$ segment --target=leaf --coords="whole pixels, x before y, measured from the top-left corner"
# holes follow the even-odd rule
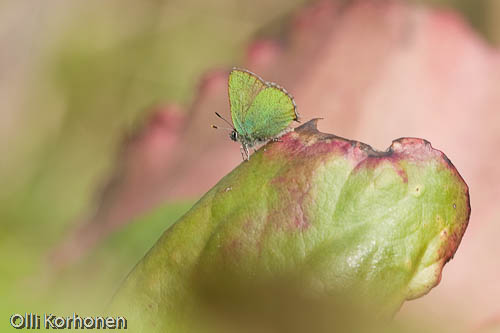
[[[121,287],[114,301],[118,308],[123,307],[146,326],[155,325],[159,332],[187,326],[186,319],[199,302],[199,290],[223,288],[242,290],[275,279],[293,279],[306,294],[312,293],[322,296],[334,294],[351,297],[376,308],[377,316],[390,316],[407,300],[424,295],[439,283],[443,266],[454,254],[466,229],[470,212],[468,187],[446,156],[423,139],[407,138],[396,139],[386,152],[378,152],[365,144],[318,132],[315,119],[282,137],[280,142],[268,143],[214,186],[189,212],[166,231],[156,244],[134,269]]]

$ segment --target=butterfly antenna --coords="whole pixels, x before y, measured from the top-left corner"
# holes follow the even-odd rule
[[[211,127],[215,129],[223,129],[231,131],[235,130],[233,128],[221,127],[212,124]]]
[[[234,129],[234,126],[228,121],[224,118],[217,112],[214,113],[221,119],[227,123],[231,128],[232,129]]]

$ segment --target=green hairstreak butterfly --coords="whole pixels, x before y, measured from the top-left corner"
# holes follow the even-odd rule
[[[256,144],[265,142],[278,137],[288,128],[292,121],[299,121],[298,118],[297,108],[293,98],[284,88],[274,83],[266,81],[256,74],[244,69],[233,68],[229,76],[228,84],[228,88],[232,125],[216,112],[216,115],[226,121],[232,128],[230,135],[231,140],[240,142],[243,160],[249,160],[249,148]]]

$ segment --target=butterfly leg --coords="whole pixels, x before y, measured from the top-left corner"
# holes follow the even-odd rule
[[[244,160],[249,160],[249,154],[248,147],[244,144],[242,144],[241,148],[240,146],[240,151],[242,155],[243,160],[246,161]]]
[[[242,156],[242,159],[245,160],[245,155],[243,146],[240,147],[240,152]]]
[[[245,152],[246,156],[246,160],[249,160],[250,156],[249,150],[247,145],[243,145]]]

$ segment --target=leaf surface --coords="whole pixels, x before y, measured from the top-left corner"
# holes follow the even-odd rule
[[[317,131],[315,119],[282,137],[280,142],[268,143],[221,180],[183,217],[167,231],[135,268],[124,283],[114,302],[126,307],[128,313],[137,313],[145,325],[158,325],[161,330],[183,327],[192,309],[196,307],[200,282],[203,287],[221,284],[245,289],[263,281],[291,278],[299,282],[304,292],[319,295],[349,295],[376,308],[377,315],[392,315],[405,300],[421,296],[439,283],[443,266],[455,253],[468,223],[470,211],[468,187],[446,156],[423,139],[407,138],[396,139],[387,151],[379,152],[364,144]]]

